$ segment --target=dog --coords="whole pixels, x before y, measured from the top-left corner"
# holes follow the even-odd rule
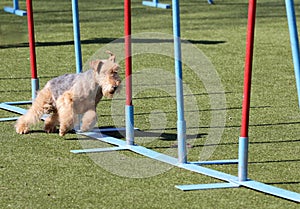
[[[78,122],[79,114],[81,118],[81,122],[80,131],[85,132],[93,128],[97,120],[96,106],[104,96],[108,98],[113,98],[114,94],[120,90],[121,80],[118,73],[120,66],[115,61],[116,57],[112,52],[108,51],[106,52],[111,56],[106,60],[97,60],[91,61],[90,65],[91,69],[83,73],[75,74],[67,74],[54,78],[46,83],[45,87],[37,93],[37,97],[32,104],[31,108],[22,116],[17,121],[15,127],[18,134],[27,134],[31,125],[36,124],[44,114],[50,115],[45,119],[44,130],[48,133],[52,133],[57,131],[56,127],[59,126],[59,135],[64,136],[69,130],[73,129]]]

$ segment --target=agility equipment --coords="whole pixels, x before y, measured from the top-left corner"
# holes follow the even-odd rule
[[[286,6],[286,10],[288,22],[289,31],[290,35],[290,41],[291,45],[292,53],[294,68],[295,76],[296,80],[296,84],[298,95],[298,99],[299,109],[300,107],[300,61],[299,54],[300,56],[299,49],[299,44],[297,28],[295,11],[294,6],[294,1],[292,0],[286,0],[285,2]]]
[[[161,3],[160,4],[158,0],[152,0],[152,2],[150,1],[144,1],[141,3],[145,6],[148,6],[155,7],[163,9],[167,9],[171,8],[171,5],[169,4],[165,4]]]
[[[72,11],[73,23],[74,39],[74,43],[76,62],[76,73],[81,73],[82,71],[82,55],[81,51],[80,34],[80,27],[78,4],[78,0],[72,0]]]
[[[37,74],[36,58],[35,47],[34,28],[34,24],[32,4],[32,0],[26,0],[27,9],[28,31],[29,41],[30,57],[31,77],[32,101],[5,102],[0,103],[0,109],[1,109],[16,113],[23,115],[27,112],[27,110],[14,105],[22,105],[31,104],[34,99],[39,88],[39,80]],[[82,70],[82,59],[80,39],[79,13],[78,12],[78,0],[72,0],[72,8],[73,22],[74,40],[74,44],[76,60],[76,72],[81,74]],[[10,121],[17,120],[19,117],[11,117],[9,118],[0,118],[0,122],[3,121]],[[14,5],[18,5],[18,1],[16,0]],[[46,115],[41,118],[45,119]]]
[[[33,14],[32,5],[32,1],[30,0],[26,0],[27,13],[28,31],[29,42],[30,56],[31,77],[31,82],[32,100],[34,100],[36,96],[36,92],[38,91],[39,87],[39,81],[37,75],[36,58],[35,47],[34,26]],[[33,102],[31,101],[20,101],[16,102],[6,102],[0,103],[0,109],[2,109],[20,114],[25,114],[27,110],[14,106],[17,105],[21,105],[30,104]],[[9,121],[18,119],[18,117],[13,117],[9,118],[1,118],[0,121]]]
[[[126,91],[126,104],[125,108],[126,126],[126,141],[109,136],[105,134],[105,130],[96,129],[90,132],[81,133],[82,135],[102,141],[115,146],[113,147],[76,150],[71,150],[72,153],[84,153],[105,152],[123,150],[128,150],[136,153],[171,165],[215,178],[225,182],[225,183],[202,184],[190,185],[179,185],[175,187],[181,190],[200,190],[205,189],[228,188],[245,187],[296,202],[300,202],[300,194],[255,181],[248,178],[248,147],[249,141],[248,136],[251,84],[252,66],[255,22],[256,4],[256,0],[249,0],[248,11],[248,21],[245,66],[244,79],[244,94],[242,106],[242,116],[241,133],[239,139],[239,151],[238,160],[225,160],[201,162],[187,162],[186,141],[186,131],[184,114],[184,110],[182,76],[181,50],[180,31],[180,23],[179,0],[172,0],[173,27],[175,67],[176,89],[177,113],[177,129],[178,151],[178,159],[134,144],[134,130],[132,94],[131,77],[131,24],[131,8],[130,0],[124,0],[125,38],[126,71],[125,73]],[[201,166],[207,164],[228,164],[230,163],[238,163],[238,176],[234,176],[229,174]]]
[[[145,6],[147,6],[154,7],[164,9],[170,9],[171,7],[171,5],[169,4],[165,4],[161,3],[160,4],[158,0],[152,0],[152,2],[150,1],[144,1],[141,3]],[[214,1],[212,0],[207,0],[208,4],[214,4]]]
[[[13,7],[4,7],[4,11],[10,13],[20,16],[26,16],[27,14],[27,12],[19,9],[19,4],[18,0],[13,0]]]
[[[107,151],[128,150],[147,157],[181,168],[218,179],[225,183],[202,184],[190,185],[179,185],[175,187],[181,190],[191,190],[241,187],[242,186],[300,203],[300,194],[290,191],[255,181],[248,178],[248,145],[249,141],[248,137],[251,81],[253,52],[256,0],[249,0],[246,52],[244,84],[244,91],[241,132],[239,140],[239,151],[238,160],[222,160],[202,162],[187,162],[186,139],[186,131],[184,113],[184,105],[182,78],[180,27],[180,21],[179,0],[172,0],[174,50],[174,54],[176,86],[177,120],[178,159],[134,144],[134,115],[132,97],[132,86],[131,75],[132,71],[131,46],[131,0],[124,0],[124,16],[125,22],[124,26],[125,34],[125,61],[126,71],[125,75],[126,91],[125,118],[126,116],[126,141],[108,136],[104,133],[112,129],[106,130],[96,129],[90,132],[78,133],[116,146],[113,147],[87,149],[81,150],[71,150],[72,153],[107,152]],[[238,176],[234,176],[229,174],[201,166],[207,164],[227,164],[229,163],[238,163]],[[72,0],[73,15],[77,16],[73,18],[74,30],[74,42],[78,43],[78,49],[80,49],[78,6],[74,6],[77,2],[77,0]],[[27,0],[28,24],[33,27],[28,27],[30,36],[29,41],[33,43],[30,48],[34,48],[33,24],[32,9],[31,0]],[[31,49],[30,52],[34,57],[31,57],[32,77],[33,88],[32,92],[36,92],[38,85],[35,83],[38,81],[37,77],[35,59],[35,49]],[[27,111],[18,107],[13,107],[17,102],[0,103],[0,108],[14,112],[23,114]],[[293,5],[292,1],[287,2],[287,9],[288,15],[295,16],[291,11],[289,3]],[[81,63],[77,60],[81,58],[81,54],[77,53],[75,48],[76,59],[76,63]],[[23,104],[28,102],[18,102],[18,104]],[[291,23],[292,27],[296,27],[296,25]],[[77,71],[82,68],[78,66]]]

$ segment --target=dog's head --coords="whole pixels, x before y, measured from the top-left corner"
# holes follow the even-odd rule
[[[118,72],[120,68],[118,64],[115,61],[115,55],[109,51],[106,52],[111,55],[110,56],[107,60],[96,60],[91,62],[90,64],[94,71],[94,76],[96,81],[102,89],[102,94],[108,98],[112,98],[114,94],[114,93],[119,92],[121,83],[121,79],[119,76]]]

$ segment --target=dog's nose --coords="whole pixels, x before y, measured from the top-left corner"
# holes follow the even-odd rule
[[[113,86],[113,90],[116,91],[118,87],[119,86]]]

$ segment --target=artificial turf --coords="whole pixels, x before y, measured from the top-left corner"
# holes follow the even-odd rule
[[[106,147],[106,144],[71,133],[61,138],[57,134],[43,134],[42,124],[35,125],[29,135],[19,135],[15,133],[14,122],[0,122],[0,208],[187,208],[298,208],[299,204],[244,188],[182,192],[174,187],[179,184],[193,184],[219,182],[212,178],[150,160],[138,155],[124,151],[120,152],[79,155],[72,154],[69,150],[90,147]],[[216,0],[214,5],[208,5],[205,0],[181,0],[180,4],[181,16],[181,33],[183,41],[183,75],[188,143],[188,160],[195,161],[203,159],[228,159],[237,158],[239,131],[240,133],[247,18],[247,0]],[[300,118],[284,1],[267,0],[257,2],[257,8],[250,118],[249,177],[268,184],[300,193],[300,140],[299,136]],[[135,126],[141,130],[136,132],[136,142],[151,149],[176,156],[176,106],[174,72],[174,60],[172,56],[172,11],[142,6],[141,1],[132,1],[132,8],[133,58],[133,78],[134,90]],[[75,72],[75,58],[73,40],[71,1],[41,1],[33,1],[38,75],[42,87],[49,79],[62,74]],[[29,53],[27,31],[27,18],[6,13],[0,10],[0,102],[29,100],[31,96]],[[115,0],[107,1],[96,1],[87,0],[79,2],[82,51],[82,59],[84,63],[96,56],[105,57],[104,49],[113,49],[118,56],[117,60],[122,68],[121,75],[124,79],[123,30],[123,2]],[[101,101],[98,108],[98,126],[124,126],[124,95],[122,91],[115,99]],[[237,165],[207,166],[237,176]],[[1,118],[18,115],[0,110]],[[11,5],[11,0],[0,1],[0,8]],[[25,1],[20,1],[20,9],[26,9]],[[298,15],[300,5],[296,3],[295,8]]]

